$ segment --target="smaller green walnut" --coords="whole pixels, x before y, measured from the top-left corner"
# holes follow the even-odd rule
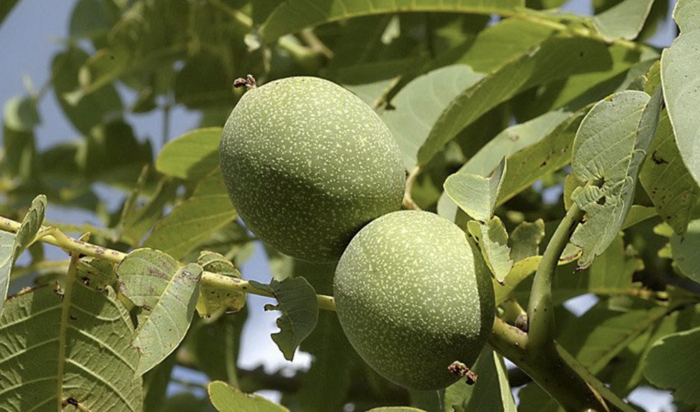
[[[338,260],[355,233],[372,220],[384,214],[401,209],[406,173],[398,146],[388,128],[371,108],[352,93],[329,81],[311,77],[293,77],[275,81],[247,91],[232,112],[224,128],[220,148],[221,169],[232,202],[248,228],[264,241],[284,253],[303,260],[320,262]]]
[[[432,213],[412,211],[399,211],[382,216],[366,226],[353,238],[338,264],[334,281],[334,292],[339,320],[351,344],[368,364],[387,379],[407,388],[421,390],[433,390],[443,388],[459,380],[454,371],[456,366],[472,367],[485,344],[492,328],[495,312],[494,293],[488,268],[478,250],[468,239],[464,232],[451,222]]]

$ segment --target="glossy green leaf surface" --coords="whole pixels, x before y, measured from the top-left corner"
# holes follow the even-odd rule
[[[177,347],[184,337],[190,325],[197,301],[199,286],[199,281],[203,268],[195,263],[182,266],[174,259],[165,253],[151,249],[137,249],[129,254],[117,267],[120,292],[141,309],[138,319],[139,324],[133,336],[133,345],[140,350],[141,355],[136,373],[141,375],[162,361]]]
[[[132,325],[127,312],[111,290],[107,293],[97,293],[76,280],[69,291],[63,290],[64,296],[49,286],[43,287],[8,300],[0,320],[0,362],[3,372],[0,378],[0,403],[7,412],[22,412],[32,410],[63,410],[69,398],[88,410],[137,412],[141,410],[141,379],[135,373],[139,356],[137,350],[131,346]]]
[[[680,34],[674,41],[671,46],[663,51],[661,61],[661,77],[665,103],[682,159],[696,182],[700,183],[700,119],[692,108],[700,106],[700,89],[697,85],[700,81],[700,74],[697,69],[700,65],[700,55],[698,49],[700,42],[700,3],[695,0],[679,0],[674,11],[674,17],[680,28]]]
[[[622,226],[633,201],[634,190],[640,165],[646,154],[657,126],[661,104],[661,94],[658,89],[651,101],[646,93],[634,91],[620,92],[596,104],[583,121],[577,133],[574,144],[572,165],[573,173],[579,181],[585,182],[585,186],[577,188],[572,194],[572,198],[586,214],[587,221],[578,227],[570,240],[584,251],[578,263],[584,268],[590,265],[595,257],[603,252],[617,235]]]
[[[219,144],[222,132],[222,128],[204,128],[189,132],[166,144],[160,152],[156,160],[156,169],[161,173],[183,179],[196,181],[202,179],[214,170],[219,165]]]
[[[625,0],[598,15],[593,18],[594,25],[603,38],[607,41],[614,41],[621,38],[628,40],[632,40],[639,34],[650,11],[654,0]]]
[[[277,310],[283,313],[276,322],[281,331],[272,334],[272,338],[284,355],[285,359],[292,361],[296,350],[300,344],[314,329],[318,320],[318,305],[315,291],[308,281],[302,277],[288,278],[281,282],[273,280],[269,286],[251,281],[251,285],[273,294],[278,301],[278,305],[266,305],[264,310]]]
[[[278,405],[258,395],[249,395],[241,392],[221,381],[215,381],[208,384],[208,389],[209,399],[219,412],[290,412],[287,408]]]
[[[674,390],[674,398],[689,404],[700,404],[700,394],[697,389],[697,383],[700,378],[700,371],[697,367],[700,361],[700,327],[690,330],[668,335],[657,342],[646,357],[647,364],[644,374],[649,381],[657,387]]]
[[[474,72],[468,65],[454,65],[432,71],[415,79],[403,88],[399,92],[391,102],[391,109],[387,108],[382,115],[382,118],[392,132],[400,147],[407,170],[411,170],[417,165],[417,153],[426,140],[434,123],[440,116],[443,111],[455,97],[481,79],[482,75]]]
[[[514,11],[518,7],[524,7],[524,0],[453,0],[438,3],[423,0],[419,1],[398,0],[393,2],[346,0],[322,0],[311,4],[304,0],[292,0],[280,4],[271,13],[261,28],[261,35],[269,42],[273,41],[286,34],[293,33],[307,27],[339,20],[366,15],[412,11],[435,12],[446,11],[468,13],[490,14],[509,13]]]
[[[176,206],[168,215],[158,222],[148,238],[144,242],[144,246],[159,249],[178,259],[190,252],[210,236],[236,219],[237,215],[232,205],[221,174],[218,169],[198,183],[192,195],[182,203]]]

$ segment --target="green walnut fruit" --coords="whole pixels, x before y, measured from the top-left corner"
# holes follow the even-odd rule
[[[225,125],[220,146],[220,160],[223,176],[233,204],[247,227],[261,239],[285,254],[308,261],[337,261],[354,234],[367,223],[380,216],[400,209],[405,185],[405,169],[398,146],[388,128],[371,108],[353,94],[332,82],[312,77],[293,77],[276,81],[247,91],[234,109]]]
[[[408,389],[433,390],[446,387],[459,379],[452,370],[457,361],[472,368],[492,329],[495,312],[494,293],[488,268],[476,247],[468,240],[464,232],[451,222],[432,213],[413,211],[399,211],[381,217],[364,227],[352,240],[338,263],[334,281],[334,292],[339,320],[350,342],[363,359],[382,376]]]

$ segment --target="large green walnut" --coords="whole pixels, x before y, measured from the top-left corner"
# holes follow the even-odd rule
[[[491,331],[495,313],[494,295],[489,270],[477,249],[460,229],[449,221],[431,213],[414,211],[399,211],[381,217],[366,226],[353,238],[338,264],[334,281],[334,292],[339,320],[351,344],[368,364],[387,379],[410,389],[431,390],[447,387],[459,378],[448,369],[455,362],[460,362],[469,367],[473,366]]]
[[[261,239],[285,254],[308,261],[337,261],[354,234],[367,223],[382,215],[400,209],[405,185],[405,169],[398,146],[387,127],[371,108],[353,94],[332,82],[313,77],[294,77],[280,80],[247,91],[233,111],[225,125],[220,147],[221,168],[232,202],[247,227]]]

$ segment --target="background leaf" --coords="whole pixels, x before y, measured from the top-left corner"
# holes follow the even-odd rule
[[[167,216],[160,220],[144,243],[144,247],[151,247],[165,252],[177,259],[182,257],[199,246],[207,238],[236,219],[237,214],[232,205],[221,174],[219,168],[198,183],[192,195],[182,203],[176,206]]]
[[[196,181],[202,179],[216,169],[219,163],[219,144],[222,132],[222,128],[203,128],[189,132],[166,144],[160,152],[156,160],[156,169],[161,173],[183,179]]]
[[[700,394],[697,389],[696,383],[700,378],[697,366],[700,362],[700,327],[691,330],[680,332],[666,336],[657,342],[646,357],[647,364],[644,374],[651,383],[658,387],[673,390],[675,398],[689,404],[700,404]]]
[[[673,234],[670,241],[673,260],[684,275],[696,282],[700,284],[700,256],[698,252],[700,245],[700,220],[693,220],[687,227],[687,231],[684,237],[680,237],[678,234]]]
[[[508,245],[508,235],[504,226],[499,217],[496,216],[484,223],[473,221],[468,222],[467,226],[470,234],[475,238],[488,265],[498,282],[502,284],[505,278],[509,273],[513,266],[513,261],[510,256],[510,249]]]
[[[628,40],[632,40],[639,34],[650,11],[654,0],[626,0],[593,17],[593,21],[594,25],[603,38],[607,41],[611,42],[621,38]]]
[[[223,382],[219,381],[215,381],[208,384],[208,391],[210,399],[219,412],[289,412],[289,410],[266,399],[258,395],[250,395],[240,392]]]
[[[151,249],[137,249],[129,254],[117,267],[121,293],[142,310],[138,315],[139,325],[133,337],[133,345],[140,350],[141,355],[136,373],[141,375],[162,361],[177,347],[184,337],[190,325],[197,301],[199,281],[203,268],[196,264],[189,264],[183,267],[174,259],[165,253]]]
[[[401,89],[397,95],[392,99],[390,107],[386,108],[381,117],[392,132],[399,145],[407,170],[411,170],[416,166],[418,151],[427,139],[434,122],[438,119],[442,112],[455,97],[481,79],[482,75],[474,72],[468,65],[454,65],[432,71],[415,79]]]
[[[272,293],[278,301],[278,305],[266,305],[264,310],[279,310],[283,314],[276,320],[280,331],[272,335],[273,340],[281,350],[285,358],[291,361],[298,346],[314,329],[318,320],[318,305],[315,290],[302,276],[295,278],[288,278],[281,282],[272,279],[270,286],[251,281],[253,287]]]
[[[14,249],[15,237],[14,233],[4,232],[6,231],[0,231],[0,314],[2,314],[3,308],[9,287],[11,272],[14,260]]]
[[[700,141],[700,118],[692,108],[700,106],[700,92],[695,85],[700,81],[700,73],[693,68],[700,66],[700,56],[697,52],[697,45],[700,41],[700,25],[697,20],[700,15],[700,6],[696,0],[679,0],[674,11],[674,17],[680,28],[681,32],[671,46],[663,51],[661,59],[661,76],[665,101],[680,153],[690,173],[696,182],[700,183],[700,159],[698,146]]]
[[[315,3],[311,8],[305,0],[292,0],[279,5],[271,13],[261,28],[261,34],[266,41],[271,42],[286,34],[293,33],[307,27],[353,17],[374,14],[414,11],[444,11],[487,14],[512,11],[519,7],[524,7],[524,0],[460,0],[454,4],[446,4],[430,2],[398,1],[390,3],[383,3],[375,1],[339,0],[325,0]]]
[[[674,229],[674,232],[683,237],[686,232],[694,208],[700,194],[700,189],[684,164],[674,136],[668,113],[664,110],[661,115],[656,134],[649,150],[650,155],[643,164],[640,172],[639,179],[654,205],[659,216]]]
[[[511,98],[520,92],[535,86],[575,74],[607,69],[611,63],[609,53],[603,44],[588,39],[578,38],[555,37],[544,42],[531,52],[525,53],[518,58],[485,77],[478,83],[460,94],[443,112],[433,127],[427,140],[418,153],[418,164],[425,164],[463,129],[474,122],[481,116],[501,103]],[[563,68],[561,62],[568,62]]]
[[[47,200],[45,195],[39,195],[32,201],[32,205],[22,221],[21,225],[15,236],[13,255],[15,261],[29,246],[33,242],[43,223],[45,216]]]

